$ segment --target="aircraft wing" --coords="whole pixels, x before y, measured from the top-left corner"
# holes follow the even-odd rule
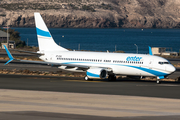
[[[89,69],[89,66],[78,65],[72,64],[67,64],[59,63],[49,62],[39,61],[25,60],[20,60],[16,59],[14,60],[19,61],[25,63],[32,63],[45,65],[49,65],[53,67],[63,66],[72,67],[77,67],[83,69]]]
[[[28,53],[38,55],[45,55],[42,53],[33,52],[29,51],[26,51],[14,49],[10,49],[10,50],[15,51],[26,53]]]

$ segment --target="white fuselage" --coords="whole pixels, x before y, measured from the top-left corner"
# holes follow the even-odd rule
[[[96,52],[71,51],[63,51],[65,52],[59,51],[55,51],[51,52],[45,52],[45,55],[41,56],[40,58],[45,61],[48,62],[58,63],[62,63],[65,65],[71,65],[71,64],[79,66],[87,66],[90,68],[96,67],[101,68],[111,68],[114,74],[124,75],[143,76],[166,76],[170,74],[175,71],[175,68],[165,59],[161,57],[149,55],[141,54],[136,54],[116,53]],[[76,69],[70,69],[68,70],[72,70],[76,71]]]

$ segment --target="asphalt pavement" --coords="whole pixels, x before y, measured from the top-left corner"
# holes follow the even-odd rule
[[[99,94],[120,95],[139,96],[148,97],[169,98],[180,99],[180,83],[176,82],[177,83],[171,82],[163,82],[160,84],[156,84],[156,82],[152,81],[131,80],[122,80],[114,81],[112,82],[103,80],[89,81],[84,81],[83,78],[79,77],[61,77],[41,76],[20,75],[5,75],[1,74],[0,77],[0,89],[8,89],[25,90],[46,91],[63,92],[84,93]]]
[[[114,81],[113,82],[97,80],[95,81],[85,81],[79,77],[62,77],[40,76],[18,75],[2,75],[1,73],[0,78],[0,113],[1,119],[10,120],[10,119],[17,120],[22,119],[31,120],[29,119],[37,120],[41,119],[46,120],[81,120],[85,119],[90,120],[90,119],[97,120],[115,120],[119,119],[124,120],[162,120],[160,119],[167,120],[171,119],[176,120],[180,119],[179,103],[180,105],[180,83],[168,82],[162,82],[162,84],[157,84],[151,81],[124,80]]]

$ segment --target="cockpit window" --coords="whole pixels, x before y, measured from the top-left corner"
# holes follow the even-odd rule
[[[163,65],[164,64],[171,64],[168,62],[159,62],[159,64]]]

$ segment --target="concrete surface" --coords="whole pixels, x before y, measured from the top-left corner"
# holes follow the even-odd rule
[[[116,117],[122,117],[157,116],[175,116],[180,115],[180,100],[178,99],[153,98],[149,97],[126,96],[124,95],[108,95],[94,94],[72,93],[58,92],[38,91],[22,90],[18,90],[0,89],[0,112],[25,111],[49,112],[54,113],[63,113],[67,114],[86,115],[93,116]]]

